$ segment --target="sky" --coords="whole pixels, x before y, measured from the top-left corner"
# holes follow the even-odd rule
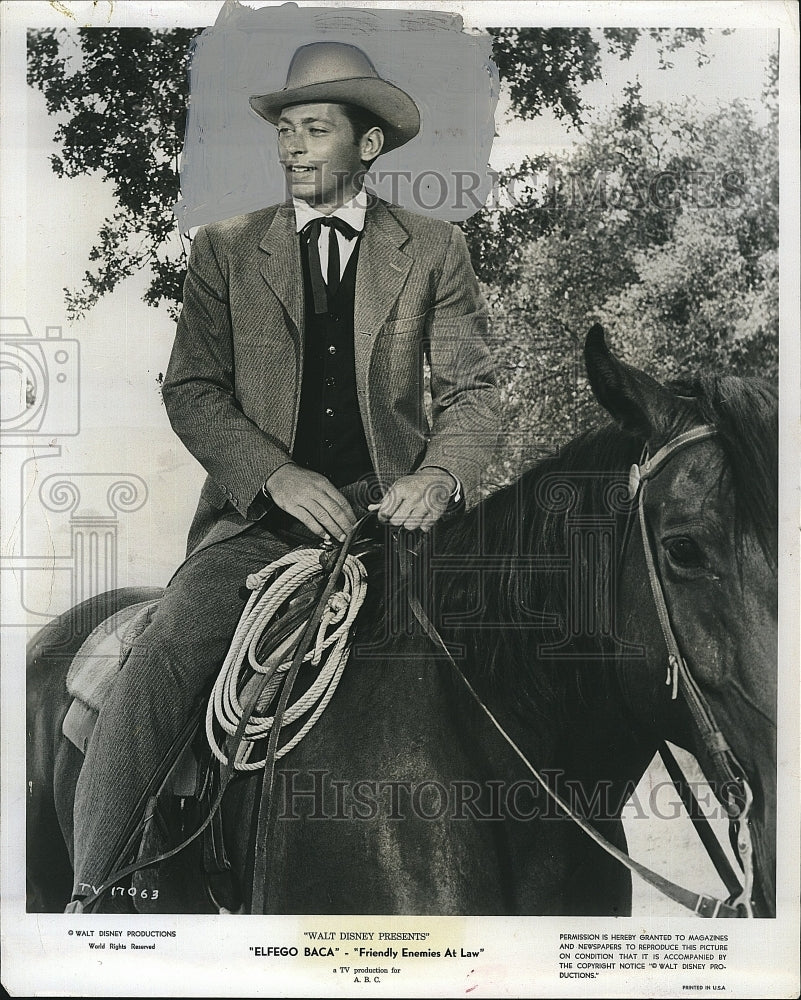
[[[760,109],[768,57],[777,45],[777,33],[771,28],[747,30],[740,28],[725,36],[721,30],[709,30],[705,50],[711,58],[708,64],[698,67],[694,48],[685,48],[671,54],[672,69],[659,69],[657,45],[651,38],[642,38],[632,59],[624,61],[604,51],[601,78],[585,86],[582,92],[588,125],[622,100],[624,87],[636,79],[641,83],[643,104],[670,103],[689,96],[701,110],[712,110],[718,103],[741,99],[751,102],[756,110]],[[564,119],[560,120],[548,108],[536,119],[524,122],[513,118],[508,93],[502,93],[496,115],[498,136],[494,145],[491,163],[497,169],[503,169],[534,153],[565,150],[582,141],[582,135]]]

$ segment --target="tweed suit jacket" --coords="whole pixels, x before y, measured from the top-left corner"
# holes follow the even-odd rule
[[[270,474],[291,459],[299,407],[304,355],[304,301],[301,255],[291,202],[200,228],[193,241],[175,342],[161,391],[173,429],[208,472],[190,539],[190,549],[239,531],[266,512],[260,488]],[[354,324],[355,371],[359,406],[374,470],[385,484],[424,465],[444,467],[460,479],[467,502],[475,501],[480,477],[495,449],[499,428],[499,399],[494,371],[485,341],[487,315],[461,230],[448,223],[417,216],[372,197],[367,211],[357,267]],[[430,364],[431,421],[424,406],[424,360]]]

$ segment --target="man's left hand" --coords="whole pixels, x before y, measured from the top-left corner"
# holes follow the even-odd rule
[[[447,509],[457,483],[454,477],[444,469],[426,467],[400,478],[395,482],[381,502],[370,506],[369,510],[376,510],[380,522],[408,530],[429,531]]]

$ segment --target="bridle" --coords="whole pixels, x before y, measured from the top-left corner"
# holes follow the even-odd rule
[[[753,800],[753,794],[746,774],[715,719],[709,704],[688,667],[673,630],[648,528],[645,512],[645,496],[648,482],[659,473],[676,453],[689,446],[717,436],[717,430],[712,425],[702,425],[680,434],[650,456],[646,446],[639,464],[632,465],[629,477],[629,500],[636,499],[640,531],[650,587],[668,655],[667,685],[671,687],[671,698],[676,699],[680,689],[702,742],[709,756],[723,799],[743,873],[743,885],[739,894],[730,902],[733,907],[743,909],[748,917],[753,917],[752,893],[753,887],[753,846],[750,827],[750,812]]]
[[[650,456],[646,445],[639,463],[631,467],[629,478],[629,500],[637,499],[638,519],[650,586],[668,654],[667,684],[671,687],[673,700],[681,691],[716,773],[727,798],[723,801],[735,839],[738,858],[743,871],[743,882],[741,886],[692,794],[666,745],[660,751],[673,780],[708,851],[731,895],[726,901],[687,890],[642,865],[606,839],[553,790],[481,699],[457,664],[411,588],[408,597],[413,613],[433,644],[443,652],[473,699],[544,790],[566,815],[606,852],[666,896],[703,917],[753,917],[753,850],[750,826],[750,812],[753,796],[746,774],[716,722],[712,710],[692,675],[682,654],[673,629],[649,534],[644,505],[646,486],[680,450],[718,435],[712,425],[701,425],[677,436]],[[408,579],[408,551],[402,545],[399,549],[402,575]]]

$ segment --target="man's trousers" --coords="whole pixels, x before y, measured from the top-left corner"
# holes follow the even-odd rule
[[[74,810],[74,895],[86,896],[102,883],[115,859],[110,854],[164,757],[195,709],[200,693],[220,669],[249,593],[245,585],[246,577],[301,544],[316,544],[302,528],[296,533],[269,530],[258,521],[243,532],[208,546],[189,557],[171,580],[152,619],[135,642],[95,726],[77,786]]]

